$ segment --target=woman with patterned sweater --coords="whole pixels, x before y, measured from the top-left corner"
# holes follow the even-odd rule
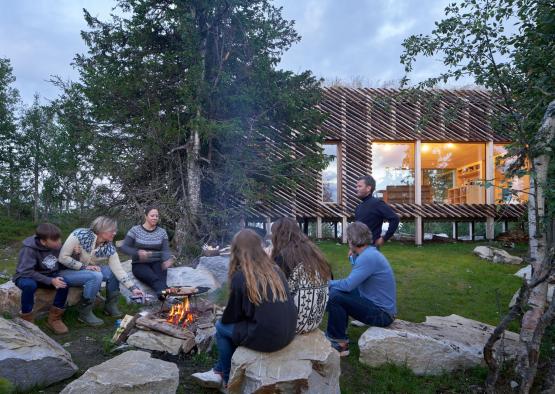
[[[296,334],[306,333],[318,328],[324,316],[328,299],[328,281],[331,277],[331,269],[320,250],[300,229],[296,221],[289,218],[283,218],[276,221],[272,227],[272,257],[284,273],[287,279],[290,291],[297,308],[297,321]]]
[[[175,258],[170,254],[168,236],[165,230],[158,226],[159,218],[159,212],[157,208],[150,206],[143,211],[145,215],[143,224],[132,227],[128,232],[120,249],[124,253],[132,257],[132,271],[135,277],[149,286],[154,289],[159,299],[162,299],[162,293],[167,287],[166,279],[167,277],[167,269],[173,265]]]
[[[143,296],[142,292],[136,285],[134,281],[122,267],[115,247],[112,241],[117,231],[117,222],[111,218],[100,216],[92,222],[90,228],[81,228],[74,230],[64,243],[59,255],[59,262],[71,270],[80,270],[95,271],[97,275],[97,281],[92,281],[83,279],[83,283],[77,283],[80,275],[71,275],[72,281],[72,286],[83,285],[84,289],[82,299],[79,305],[79,320],[95,327],[104,323],[92,311],[96,295],[100,289],[101,282],[106,280],[106,288],[107,296],[104,310],[106,314],[113,316],[121,316],[122,314],[117,307],[119,296],[119,283],[121,283],[132,292],[134,296]],[[108,265],[99,265],[97,263],[108,260]]]

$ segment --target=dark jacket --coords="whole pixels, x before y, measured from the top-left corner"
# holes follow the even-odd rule
[[[384,238],[385,242],[386,241],[393,236],[399,225],[399,217],[383,200],[375,198],[370,195],[363,199],[361,203],[355,208],[355,220],[363,223],[367,225],[372,233],[374,243],[381,235],[383,222],[386,221],[390,224]]]
[[[278,302],[263,301],[258,307],[250,301],[247,294],[246,281],[243,273],[239,271],[232,276],[230,288],[230,296],[225,310],[222,317],[222,324],[235,324],[233,335],[233,341],[236,346],[243,346],[260,352],[272,352],[280,350],[289,344],[295,336],[297,316],[297,311],[292,298],[289,294],[289,289],[283,273],[279,272],[289,298],[284,302]]]
[[[23,241],[23,246],[20,251],[15,275],[13,277],[14,282],[19,278],[25,277],[30,278],[47,285],[51,285],[52,278],[55,277],[59,269],[58,258],[60,249],[49,249],[42,245],[36,236],[32,236]]]

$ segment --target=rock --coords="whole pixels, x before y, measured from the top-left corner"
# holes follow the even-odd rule
[[[519,257],[510,255],[509,253],[502,249],[492,247],[488,246],[477,246],[473,251],[478,257],[489,260],[495,263],[506,264],[521,264],[523,261],[523,259]]]
[[[319,329],[309,333],[297,336],[289,346],[277,352],[265,353],[257,352],[240,346],[233,355],[230,377],[228,384],[228,393],[258,393],[262,392],[307,393],[339,393],[340,360],[338,352],[332,348],[329,342]]]
[[[38,386],[47,386],[71,377],[78,369],[71,359],[71,355],[60,345],[45,334],[35,325],[18,318],[11,320],[0,318],[0,376],[6,378],[20,391],[26,391]]]
[[[195,337],[195,342],[199,353],[200,352],[209,352],[215,340],[216,328],[213,326],[207,328],[201,329],[202,328],[197,329]]]
[[[156,351],[166,352],[177,356],[183,349],[187,353],[190,349],[188,341],[170,336],[159,332],[153,331],[138,330],[138,331],[128,337],[127,344],[141,349]]]
[[[517,271],[514,275],[527,280],[528,284],[531,280],[532,270],[531,264]],[[550,303],[553,297],[555,290],[555,284],[548,284],[547,302]],[[512,298],[509,304],[510,309],[516,302],[518,295],[520,289],[517,289]]]
[[[12,280],[0,285],[0,312],[7,312],[16,317],[19,314],[21,306],[21,291]],[[37,288],[35,295],[35,301],[34,310],[37,315],[41,315],[47,313],[53,302],[55,295],[55,289]],[[69,291],[67,302],[69,306],[75,305],[80,301],[82,293],[82,287],[72,287]]]
[[[228,256],[220,256],[210,257],[202,256],[196,269],[205,269],[211,272],[221,285],[227,282],[228,274],[230,259]]]
[[[446,371],[468,368],[480,365],[483,361],[483,348],[495,327],[455,315],[445,317],[427,316],[425,323],[414,323],[397,320],[388,328],[371,327],[359,338],[360,361],[365,364],[374,367],[390,362],[399,365],[405,365],[418,375],[436,375]],[[516,333],[505,331],[504,354],[506,359],[513,358],[518,353],[519,345],[519,337]],[[494,350],[499,351],[500,341]]]
[[[212,291],[221,287],[221,285],[211,272],[202,268],[195,269],[190,267],[175,267],[168,269],[167,284],[170,287],[190,286],[199,287],[207,287]],[[141,290],[147,294],[155,300],[158,298],[155,291],[147,285],[136,279],[131,271],[131,260],[122,263],[122,267],[135,282]],[[131,301],[131,292],[120,283],[120,290],[129,304]]]
[[[152,358],[148,352],[138,351],[127,351],[103,363],[88,369],[82,376],[65,387],[61,393],[68,394],[97,394],[134,393],[171,394],[176,393],[179,382],[179,372],[177,367],[174,363]]]

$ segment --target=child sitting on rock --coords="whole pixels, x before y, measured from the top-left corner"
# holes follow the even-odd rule
[[[192,375],[202,386],[217,388],[228,382],[231,366],[232,355],[238,346],[243,346],[259,352],[275,352],[285,347],[294,339],[296,326],[297,312],[284,275],[278,267],[263,250],[261,238],[252,230],[245,229],[236,234],[232,242],[229,272],[230,293],[229,300],[221,320],[216,323],[216,342],[218,349],[218,361],[212,370],[202,373],[196,373]]]
[[[68,287],[62,276],[59,275],[58,257],[61,246],[61,233],[58,227],[49,223],[42,223],[36,229],[35,235],[24,240],[19,255],[18,262],[13,280],[17,287],[21,289],[21,310],[20,317],[29,322],[34,323],[33,307],[34,303],[34,295],[38,287],[56,289],[55,297],[47,319],[47,325],[57,334],[67,333],[68,329],[61,319],[63,315],[68,292]]]

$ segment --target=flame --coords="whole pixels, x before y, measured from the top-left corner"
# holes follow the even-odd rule
[[[174,325],[178,325],[182,323],[181,327],[186,327],[194,322],[194,315],[191,309],[190,304],[188,297],[180,304],[172,305],[166,321]]]

